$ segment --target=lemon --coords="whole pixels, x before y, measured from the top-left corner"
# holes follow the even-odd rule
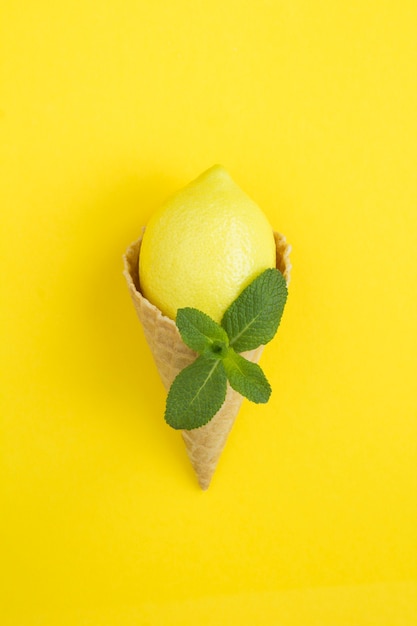
[[[219,322],[227,308],[253,279],[267,268],[275,267],[276,255],[273,231],[264,213],[240,188],[221,165],[215,165],[174,195],[161,206],[151,218],[144,232],[139,262],[139,273],[141,289],[144,296],[170,318],[175,319],[178,308],[187,307],[197,308]]]

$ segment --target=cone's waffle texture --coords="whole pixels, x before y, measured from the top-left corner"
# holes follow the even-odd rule
[[[197,355],[184,344],[174,321],[163,315],[159,309],[148,301],[142,294],[140,288],[138,266],[141,242],[142,238],[130,245],[124,256],[124,273],[135,309],[141,323],[164,387],[168,391],[176,375],[185,367],[195,360]],[[240,408],[243,398],[228,385],[225,401],[221,408],[208,424],[192,430],[183,430],[182,434],[188,454],[202,489],[207,489],[216,468],[219,459]],[[276,265],[289,284],[291,266],[289,258],[290,248],[282,234],[274,233],[276,245],[277,257]],[[258,362],[263,350],[263,345],[258,348],[242,355],[254,362]]]

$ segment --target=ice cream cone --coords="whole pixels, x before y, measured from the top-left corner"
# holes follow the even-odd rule
[[[124,273],[135,309],[141,323],[164,387],[168,391],[176,375],[186,366],[195,360],[197,355],[184,344],[174,321],[162,314],[160,310],[146,299],[141,293],[139,280],[138,263],[142,238],[130,245],[124,256]],[[204,490],[208,488],[221,454],[240,408],[243,398],[228,385],[225,403],[207,425],[191,430],[183,430],[182,434],[190,460],[197,476],[200,487]],[[277,268],[283,273],[288,285],[290,278],[291,265],[289,259],[290,247],[282,235],[274,232],[277,255]],[[263,345],[258,348],[242,355],[254,362],[258,362],[263,350]]]

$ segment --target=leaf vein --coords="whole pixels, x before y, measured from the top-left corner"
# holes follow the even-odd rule
[[[194,404],[194,403],[198,398],[200,394],[208,383],[215,369],[220,363],[220,361],[215,361],[213,366],[206,376],[206,378],[197,391],[197,392],[193,397],[190,402],[190,406]]]

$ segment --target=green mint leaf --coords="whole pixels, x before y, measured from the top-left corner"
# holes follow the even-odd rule
[[[253,402],[258,403],[266,403],[270,397],[271,391],[271,387],[262,370],[258,364],[251,362],[235,352],[231,347],[222,362],[228,379],[230,384],[233,389]]]
[[[227,381],[226,374],[220,360],[208,359],[201,355],[193,363],[182,370],[173,381],[167,397],[165,416],[166,422],[175,429],[193,429],[204,425],[215,415],[225,401]]]
[[[225,312],[220,325],[225,329],[229,339],[229,344],[238,352],[250,350],[267,343],[273,338],[278,328],[286,301],[287,295],[287,288],[285,279],[279,270],[270,268],[264,271],[247,286]]]
[[[176,319],[176,324],[183,340],[186,345],[198,353],[205,353],[207,357],[216,358],[221,358],[226,351],[229,342],[226,331],[216,322],[207,315],[197,309],[188,307],[178,309]]]

